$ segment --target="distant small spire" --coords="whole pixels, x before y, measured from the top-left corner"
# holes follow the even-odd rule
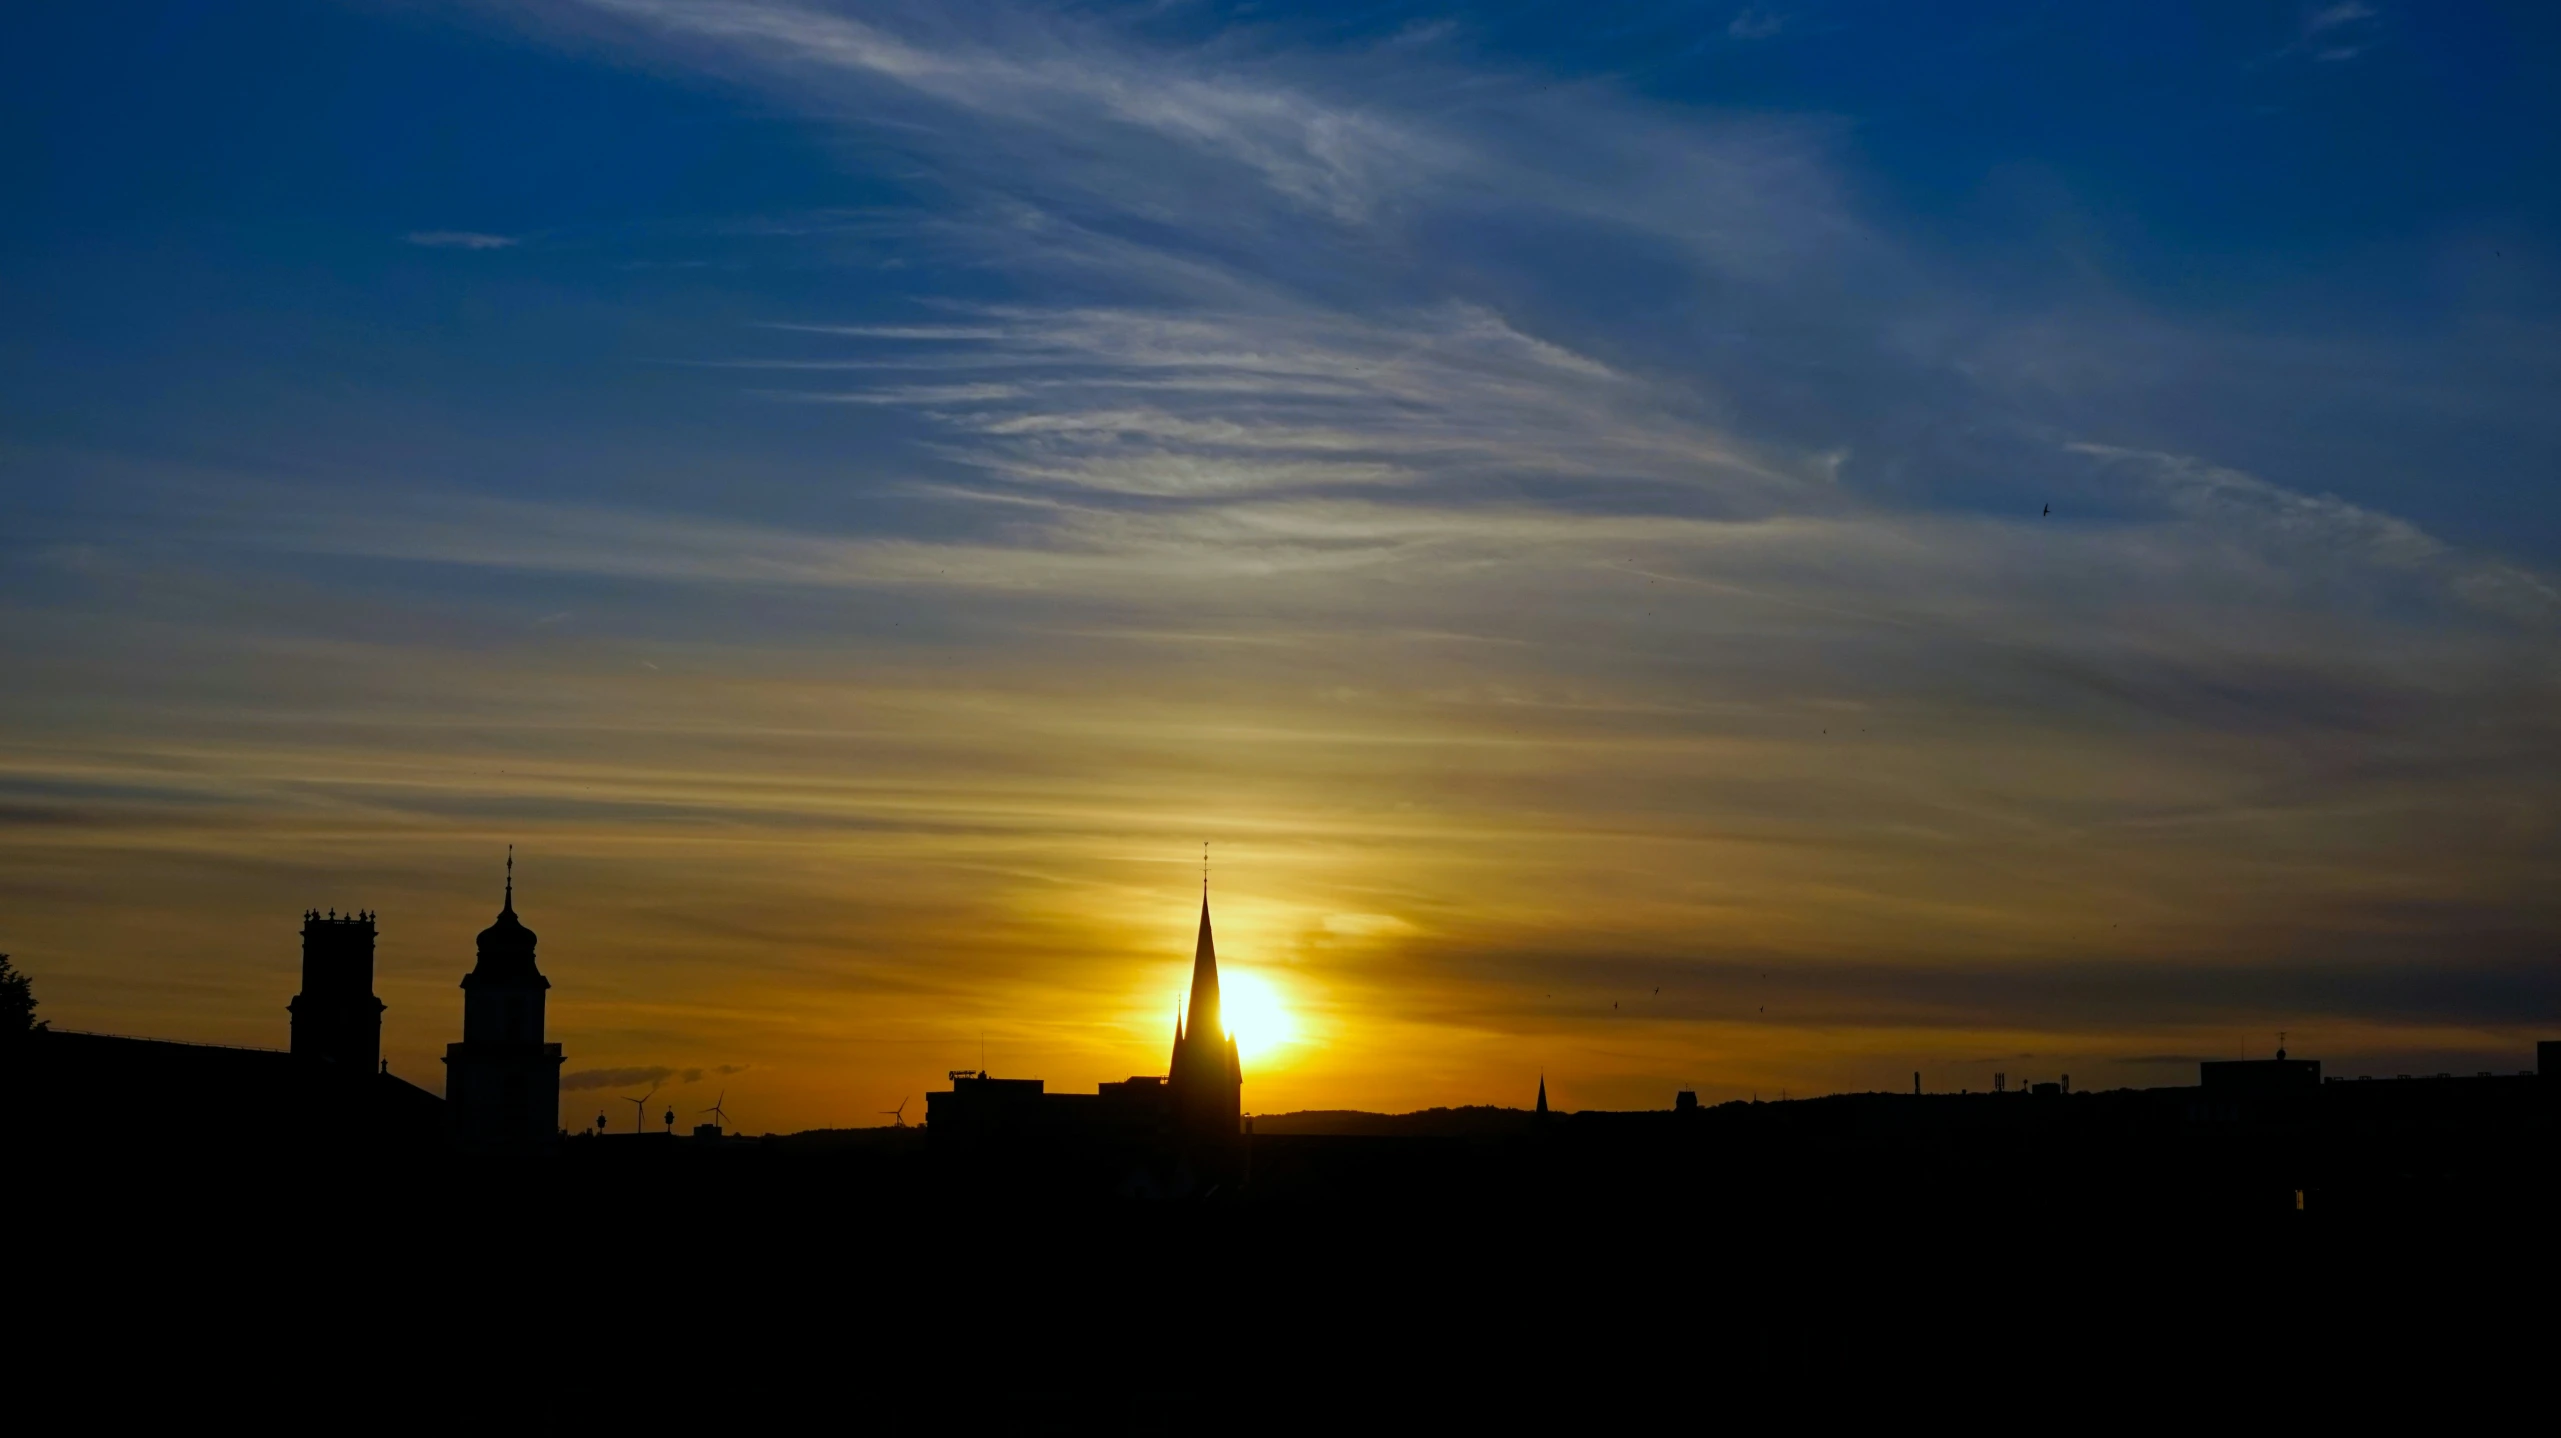
[[[512,874],[513,860],[512,853],[513,847],[510,843],[507,847],[506,868],[506,881],[504,902],[502,908],[512,910]]]
[[[1539,1076],[1539,1081],[1535,1111],[1539,1114],[1543,1115],[1549,1112],[1548,1101],[1543,1072]]]

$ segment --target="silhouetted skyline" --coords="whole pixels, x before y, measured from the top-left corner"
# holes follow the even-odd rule
[[[873,1123],[933,1075],[982,1066],[1077,1093],[1166,1068],[1203,839],[1218,853],[1221,1003],[1254,1112],[1518,1103],[1542,1070],[1559,1111],[1852,1091],[2162,1084],[2291,1043],[2349,1075],[2505,1070],[2560,1017],[2561,605],[2561,170],[2550,7],[1894,3],[1574,7],[1040,6],[1005,0],[546,0],[530,6],[134,4],[36,6],[7,47],[0,367],[0,939],[63,1027],[267,1047],[302,981],[293,914],[376,912],[380,1053],[396,1076],[437,1073],[499,847],[515,841],[573,1115],[659,1086],[653,1124],[718,1098],[760,1131]]]
[[[2561,1100],[2561,1041],[2540,1041],[2533,1069],[2350,1081],[2281,1046],[2269,1057],[2201,1061],[2192,1084],[2076,1091],[2070,1075],[1998,1074],[1990,1091],[1929,1092],[1917,1070],[1910,1090],[1702,1104],[1690,1089],[1642,1111],[1552,1110],[1544,1072],[1528,1109],[1485,1103],[1409,1113],[1241,1111],[1246,1074],[1225,1010],[1206,875],[1190,978],[1164,1074],[1135,1074],[1084,1093],[1051,1090],[1043,1077],[955,1069],[925,1095],[924,1123],[908,1129],[903,1098],[884,1127],[748,1137],[729,1128],[725,1090],[680,1139],[677,1110],[652,1083],[619,1133],[606,1115],[573,1136],[561,1111],[562,1046],[544,1037],[550,984],[537,965],[538,938],[516,913],[511,852],[498,917],[479,933],[462,989],[461,1039],[447,1046],[442,1099],[393,1074],[374,1050],[385,1006],[370,989],[375,914],[304,911],[302,988],[289,1005],[289,1052],[55,1030],[35,1020],[32,986],[0,957],[0,1083],[26,1110],[13,1142],[47,1186],[82,1171],[188,1172],[251,1185],[375,1173],[471,1180],[498,1174],[520,1198],[552,1185],[711,1184],[730,1202],[755,1193],[898,1204],[963,1193],[982,1200],[1321,1206],[1352,1220],[1422,1204],[1445,1216],[1572,1200],[1708,1206],[1753,1222],[1882,1204],[1949,1214],[2035,1186],[2067,1195],[2083,1224],[2152,1223],[2377,1225],[2458,1212],[2524,1213],[2549,1189]]]
[[[0,68],[0,1076],[28,1391],[163,1394],[191,1418],[307,1392],[403,1412],[393,1354],[473,1353],[427,1395],[744,1406],[806,1383],[900,1427],[1270,1427],[1370,1411],[1572,1431],[1944,1389],[2357,1396],[2399,1378],[2457,1414],[2542,1371],[2536,1270],[2561,1161],[2561,7],[2376,0],[1312,4],[1310,0],[128,0],[18,7]],[[633,1314],[694,1327],[652,1361]]]

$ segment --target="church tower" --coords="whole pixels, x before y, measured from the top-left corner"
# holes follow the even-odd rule
[[[1193,1138],[1232,1140],[1239,1134],[1241,1110],[1241,1070],[1234,1038],[1223,1026],[1216,956],[1207,896],[1204,892],[1188,1005],[1175,1035],[1168,1085],[1177,1128]]]
[[[469,1152],[529,1154],[555,1151],[558,1133],[560,1044],[543,1042],[548,981],[535,967],[536,934],[521,923],[512,907],[512,857],[510,853],[505,901],[495,921],[477,936],[477,965],[461,982],[465,992],[464,1041],[447,1046],[447,1106],[456,1145]]]
[[[314,1060],[343,1075],[360,1076],[374,1073],[380,1061],[381,1016],[386,1006],[373,994],[375,925],[372,913],[323,914],[307,910],[302,931],[303,959],[301,990],[289,1004],[291,1053],[307,1060]]]

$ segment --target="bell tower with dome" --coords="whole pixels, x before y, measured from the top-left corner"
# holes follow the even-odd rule
[[[505,899],[495,921],[477,936],[477,966],[461,981],[465,993],[464,1040],[448,1046],[446,1095],[455,1145],[466,1152],[538,1155],[555,1151],[558,1139],[559,1071],[564,1060],[560,1045],[543,1041],[548,983],[535,964],[536,934],[521,923],[512,906],[512,853],[510,849]]]

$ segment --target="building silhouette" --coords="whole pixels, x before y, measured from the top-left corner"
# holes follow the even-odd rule
[[[952,1089],[927,1094],[927,1133],[936,1152],[961,1162],[981,1164],[991,1181],[1014,1185],[1085,1184],[1128,1195],[1183,1196],[1236,1190],[1247,1169],[1241,1103],[1242,1076],[1236,1041],[1224,1024],[1211,918],[1204,894],[1190,988],[1177,1020],[1168,1074],[1101,1083],[1094,1094],[1048,1093],[1043,1080],[994,1078],[984,1072],[952,1071]]]
[[[476,966],[461,982],[465,992],[463,1040],[446,1048],[446,1095],[455,1146],[467,1152],[494,1154],[540,1154],[555,1151],[558,1138],[559,1074],[564,1058],[560,1045],[543,1041],[548,980],[536,968],[536,934],[522,923],[512,908],[512,855],[505,895],[497,920],[478,934]]]
[[[2535,1070],[2349,1079],[2279,1048],[2272,1059],[2201,1062],[2193,1085],[2076,1093],[2067,1078],[1986,1093],[1849,1093],[1796,1101],[1700,1104],[1695,1090],[1676,1093],[1671,1110],[1552,1112],[1542,1072],[1531,1112],[1481,1106],[1393,1116],[1331,1110],[1242,1120],[1239,1046],[1225,1024],[1212,917],[1204,894],[1190,984],[1178,1011],[1167,1075],[1138,1075],[1080,1094],[1048,1094],[1042,1081],[954,1071],[950,1090],[928,1095],[926,1132],[809,1134],[785,1142],[689,1144],[644,1126],[645,1143],[568,1145],[570,1165],[701,1152],[758,1183],[830,1182],[857,1171],[887,1194],[995,1193],[1441,1205],[1639,1196],[1709,1214],[1824,1214],[1861,1222],[1883,1199],[1951,1216],[2025,1192],[2068,1194],[2073,1221],[2104,1225],[2185,1216],[2223,1223],[2316,1214],[2403,1224],[2547,1212],[2561,1162],[2561,1040],[2539,1043]],[[16,1150],[86,1161],[132,1158],[294,1174],[357,1161],[426,1164],[448,1152],[534,1155],[558,1151],[561,1046],[545,1041],[548,981],[537,966],[537,938],[513,910],[511,857],[500,912],[478,936],[460,1042],[448,1046],[445,1100],[391,1075],[380,1057],[384,1005],[374,993],[375,914],[305,911],[301,989],[290,1002],[290,1052],[35,1029],[0,1042],[0,1089],[17,1100]]]
[[[380,1054],[383,1005],[373,992],[374,914],[331,911],[304,914],[302,989],[289,1003],[289,1049],[252,1048],[48,1029],[30,1032],[0,1054],[0,1084],[20,1106],[14,1137],[33,1151],[107,1159],[143,1154],[211,1163],[272,1163],[285,1167],[360,1159],[419,1160],[440,1152],[445,1142],[445,1102],[389,1072]]]
[[[1176,1125],[1188,1136],[1207,1139],[1232,1138],[1240,1131],[1242,1073],[1235,1038],[1224,1026],[1213,932],[1207,893],[1203,895],[1188,1006],[1179,1014],[1167,1081]]]
[[[303,954],[302,989],[289,1003],[291,1054],[329,1065],[351,1074],[373,1073],[379,1067],[383,1005],[373,992],[376,923],[372,912],[357,912],[341,917],[333,909],[326,915],[307,909],[301,934]]]
[[[2317,1091],[2322,1081],[2320,1060],[2290,1059],[2281,1047],[2273,1059],[2201,1061],[2199,1089],[2216,1096],[2239,1094],[2259,1095],[2306,1094]]]

